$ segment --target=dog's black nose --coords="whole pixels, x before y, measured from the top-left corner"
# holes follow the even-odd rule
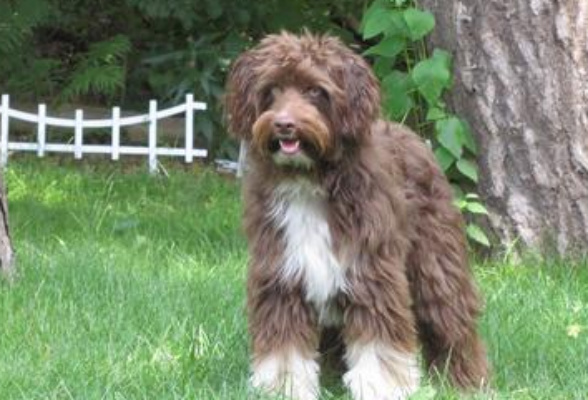
[[[290,136],[294,134],[296,129],[296,125],[294,119],[289,115],[285,113],[280,113],[274,118],[273,125],[273,129],[275,134],[279,135]]]

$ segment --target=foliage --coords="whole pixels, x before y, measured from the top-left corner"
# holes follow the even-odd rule
[[[127,0],[128,4],[139,10],[152,23],[151,36],[155,39],[150,46],[146,46],[139,70],[136,74],[161,98],[174,103],[180,101],[187,92],[193,92],[198,99],[205,101],[212,106],[207,116],[198,118],[195,122],[198,131],[202,133],[214,154],[224,154],[236,158],[235,145],[226,139],[221,107],[224,90],[224,79],[230,64],[242,51],[267,33],[278,31],[282,29],[297,31],[303,26],[320,31],[345,32],[332,21],[334,15],[345,14],[345,10],[353,6],[354,1],[344,1],[333,7],[332,2],[300,0],[285,2],[277,0],[244,3],[239,0],[214,0],[195,2],[176,0],[165,2],[158,0]]]
[[[247,47],[265,34],[285,29],[296,31],[304,27],[323,32],[327,31],[348,38],[353,37],[349,28],[355,24],[353,12],[362,6],[364,0],[315,0],[244,2],[240,0],[126,0],[115,2],[104,0],[13,0],[0,4],[0,91],[11,93],[15,101],[96,103],[142,109],[149,98],[158,98],[164,106],[179,103],[189,91],[195,94],[195,99],[209,103],[209,111],[198,116],[195,121],[199,144],[208,146],[214,156],[236,156],[235,145],[227,140],[222,120],[222,97],[225,75],[230,62]]]
[[[474,139],[467,122],[450,113],[442,99],[443,92],[450,88],[452,83],[451,58],[450,53],[437,48],[429,55],[426,51],[423,40],[427,34],[431,32],[435,25],[434,15],[415,7],[413,1],[401,0],[375,0],[364,14],[361,25],[364,40],[369,40],[375,43],[365,51],[364,55],[374,58],[374,69],[381,80],[384,93],[384,110],[389,118],[400,121],[414,120],[421,132],[428,132],[438,163],[454,185],[458,207],[466,214],[486,214],[486,209],[475,193],[464,193],[464,188],[469,191],[472,184],[478,183],[478,170],[474,159],[477,151]],[[483,230],[473,222],[469,222],[466,231],[470,239],[485,246],[490,244]]]
[[[53,72],[60,64],[59,60],[49,57],[38,56],[34,47],[34,29],[49,19],[51,12],[51,8],[48,2],[44,0],[24,0],[12,2],[0,2],[0,61],[0,88],[2,92],[29,93],[40,95],[53,92],[55,88],[51,77]]]
[[[126,36],[118,35],[110,39],[91,44],[89,50],[85,53],[75,55],[78,59],[69,76],[68,81],[60,93],[60,99],[64,101],[71,100],[87,94],[101,95],[111,99],[124,87],[126,71],[125,66],[125,59],[131,48],[130,40]]]

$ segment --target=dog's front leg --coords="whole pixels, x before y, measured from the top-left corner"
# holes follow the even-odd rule
[[[319,390],[319,366],[316,360],[317,356],[318,338],[314,311],[305,303],[299,290],[289,289],[276,285],[265,285],[257,286],[258,282],[250,283],[249,289],[250,329],[252,340],[252,372],[251,383],[253,387],[267,393],[283,395],[294,400],[314,400],[318,398]]]
[[[350,303],[345,312],[344,321],[344,338],[346,346],[345,358],[349,369],[342,379],[355,400],[404,400],[418,389],[420,374],[417,359],[416,333],[414,319],[411,311],[408,284],[400,267],[389,264],[377,262],[363,270],[357,268],[350,280]]]

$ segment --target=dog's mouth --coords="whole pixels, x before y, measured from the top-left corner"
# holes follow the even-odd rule
[[[301,151],[301,145],[300,140],[296,139],[280,139],[279,141],[278,139],[279,146],[279,150],[286,155],[294,155]]]
[[[310,144],[300,138],[294,137],[288,138],[275,138],[269,142],[269,148],[273,161],[278,165],[291,168],[300,168],[307,169],[311,167],[314,163],[311,155],[312,151]]]
[[[299,154],[304,152],[304,145],[299,138],[293,137],[295,138],[275,138],[269,142],[269,149],[272,154],[280,154],[284,156],[295,156]]]

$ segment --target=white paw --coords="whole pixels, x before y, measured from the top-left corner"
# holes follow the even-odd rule
[[[401,353],[381,344],[371,343],[370,344],[350,346],[347,356],[348,362],[351,368],[343,377],[344,382],[351,393],[354,400],[404,400],[418,390],[420,375],[415,356],[411,354]]]
[[[286,354],[268,356],[254,364],[251,380],[252,387],[269,394],[281,395],[293,400],[317,400],[319,392],[318,365],[315,360],[302,358],[297,352],[291,352]]]
[[[396,386],[390,380],[378,373],[366,374],[355,371],[348,371],[343,378],[345,384],[351,393],[354,400],[405,400],[418,389],[416,386]]]

